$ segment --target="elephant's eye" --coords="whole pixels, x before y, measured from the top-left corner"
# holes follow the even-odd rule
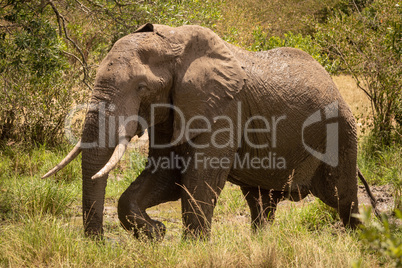
[[[138,91],[142,92],[143,91],[147,90],[147,85],[144,83],[140,83],[138,86]]]

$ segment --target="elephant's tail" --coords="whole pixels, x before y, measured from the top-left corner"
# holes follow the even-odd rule
[[[370,199],[371,204],[374,210],[374,215],[375,213],[376,217],[380,219],[380,213],[376,207],[376,199],[372,193],[366,180],[363,175],[359,169],[357,169],[358,171],[358,176],[362,182]]]

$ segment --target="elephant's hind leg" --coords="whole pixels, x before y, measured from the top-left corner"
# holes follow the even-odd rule
[[[262,189],[258,187],[241,187],[242,192],[249,206],[251,215],[251,221],[253,230],[256,230],[262,227],[269,221],[274,219],[277,204],[282,198],[282,193],[279,191],[273,191]]]
[[[134,236],[138,238],[143,235],[151,239],[162,239],[165,233],[165,226],[161,222],[151,219],[145,211],[148,208],[165,202],[178,200],[180,197],[180,187],[178,186],[180,175],[180,173],[174,170],[164,170],[153,174],[149,170],[145,170],[126,190],[121,196],[118,203],[118,214],[120,222],[125,229],[134,231]]]
[[[358,206],[356,168],[348,170],[344,168],[334,168],[323,165],[320,169],[321,172],[315,176],[313,184],[314,185],[313,194],[320,199],[326,204],[336,209],[344,225],[353,229],[357,227],[361,223],[359,219],[353,216],[359,213]]]

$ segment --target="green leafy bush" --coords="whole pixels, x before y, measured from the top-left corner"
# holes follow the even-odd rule
[[[0,30],[0,88],[0,98],[2,102],[0,106],[0,140],[10,139],[20,141],[46,143],[56,141],[63,126],[64,114],[72,101],[71,86],[62,79],[64,73],[69,67],[67,61],[62,57],[61,50],[63,45],[51,23],[43,16],[34,13],[27,7],[17,6],[13,9],[4,9],[0,11],[0,15],[6,22],[6,31]]]
[[[395,267],[402,267],[402,230],[400,226],[391,223],[389,217],[384,214],[382,216],[381,222],[371,221],[371,209],[367,209],[362,215],[361,218],[365,224],[361,227],[361,231],[360,236],[362,240],[366,242],[371,249],[377,254],[391,259]],[[396,210],[395,212],[397,219],[402,220],[402,211]]]
[[[372,112],[370,118],[366,119],[377,141],[372,148],[373,152],[379,148],[401,142],[402,138],[401,134],[402,126],[401,121],[402,85],[402,2],[393,0],[374,0],[362,8],[356,5],[352,8],[349,8],[347,13],[337,10],[333,16],[329,18],[326,24],[318,24],[315,39],[319,44],[324,52],[329,54],[333,58],[339,60],[344,71],[352,75],[360,89],[364,91],[372,103]]]
[[[322,65],[328,72],[333,73],[337,71],[338,65],[338,61],[334,61],[330,60],[328,56],[324,53],[322,53],[321,49],[312,39],[310,35],[295,34],[291,32],[286,33],[283,38],[276,36],[272,36],[268,38],[268,33],[264,32],[261,27],[257,27],[253,32],[255,42],[251,45],[251,50],[258,51],[267,50],[280,47],[291,47],[300,49],[308,53]]]

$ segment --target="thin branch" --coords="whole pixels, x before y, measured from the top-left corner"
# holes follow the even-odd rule
[[[339,56],[340,56],[342,60],[345,64],[347,68],[356,82],[358,87],[371,99],[369,100],[373,100],[373,98],[371,94],[364,88],[361,86],[360,85],[360,81],[358,77],[356,75],[352,70],[352,69],[349,64],[349,63],[345,58],[343,54],[339,49],[337,46],[333,46],[337,51]]]
[[[124,7],[132,5],[132,3],[120,3],[120,2],[116,0],[112,0],[116,3],[116,5],[120,7]]]
[[[361,17],[361,13],[357,5],[354,0],[352,1],[357,11],[360,15]]]
[[[84,63],[79,59],[81,58],[79,58],[75,55],[71,53],[66,51],[62,51],[63,53],[74,58],[76,60],[82,65],[84,65]]]
[[[14,28],[17,28],[21,26],[17,24],[11,24],[9,25],[0,25],[0,29],[5,28],[6,30]]]
[[[80,6],[83,11],[87,13],[92,13],[90,9],[88,8],[83,4],[79,1],[77,0],[74,1],[77,2]]]
[[[394,130],[398,135],[402,137],[402,134],[398,132],[398,131],[395,127]]]
[[[49,1],[48,3],[52,8],[56,15],[57,20],[59,28],[59,35],[62,35],[63,31],[62,29],[61,16],[59,12],[55,6],[52,1]]]
[[[61,51],[65,54],[72,57],[76,60],[83,66],[85,66],[83,62],[75,55],[66,51]],[[88,88],[92,90],[91,84],[90,86],[87,82],[87,79],[85,79],[85,76],[82,82],[88,87]],[[85,74],[85,71],[84,72]]]
[[[66,26],[65,19],[59,12],[54,4],[52,0],[50,0],[49,3],[53,10],[56,16],[58,21],[60,34],[64,33],[65,38],[71,43],[78,52],[80,54],[82,61],[80,61],[81,65],[83,66],[84,76],[83,81],[86,86],[92,90],[92,88],[87,82],[89,77],[88,72],[89,68],[83,52],[82,50],[75,41],[71,39],[67,30]]]

